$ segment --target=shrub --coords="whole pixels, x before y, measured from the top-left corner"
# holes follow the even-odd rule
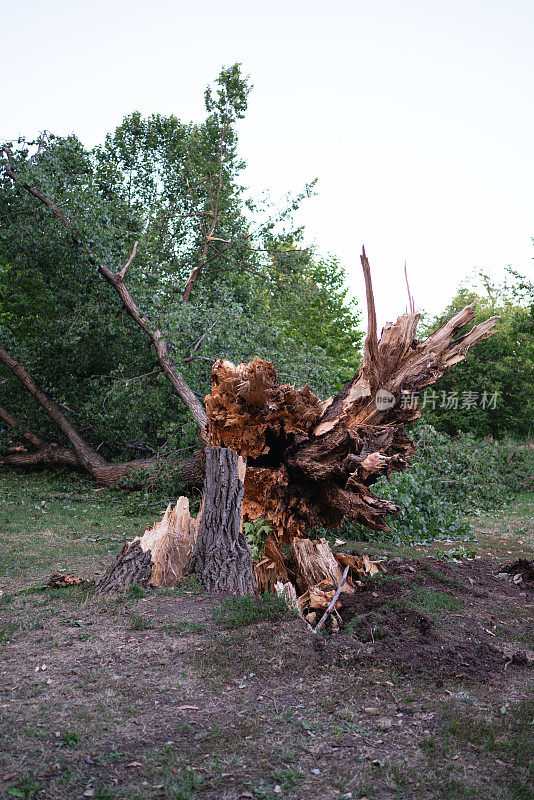
[[[512,442],[478,441],[470,434],[462,434],[452,439],[446,434],[436,431],[430,424],[418,423],[410,432],[417,448],[407,472],[394,474],[389,482],[383,477],[372,488],[376,494],[400,505],[400,512],[389,520],[391,531],[378,534],[361,525],[345,522],[337,533],[345,538],[364,540],[383,538],[400,543],[469,538],[469,525],[465,518],[466,514],[476,509],[487,509],[507,503],[514,494],[528,489],[533,450]]]

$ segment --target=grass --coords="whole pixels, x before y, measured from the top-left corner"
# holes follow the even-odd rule
[[[0,475],[0,528],[2,532],[2,547],[0,551],[0,577],[7,579],[16,587],[36,573],[43,576],[62,570],[93,578],[95,570],[107,565],[123,541],[144,530],[146,524],[155,522],[157,513],[134,516],[128,513],[125,499],[113,492],[94,491],[94,485],[83,477],[72,473],[42,471],[26,476],[17,472],[3,471]]]
[[[48,576],[60,568],[91,577],[114,557],[122,541],[138,533],[158,515],[132,517],[117,494],[99,492],[85,479],[0,473],[0,488],[9,504],[1,508],[7,533],[0,538],[0,599],[2,680],[0,688],[0,776],[14,775],[1,783],[5,797],[82,798],[89,787],[95,800],[189,800],[252,795],[252,800],[300,800],[304,797],[355,800],[531,800],[526,777],[533,707],[522,700],[527,672],[510,667],[487,682],[448,680],[440,687],[433,678],[395,672],[396,666],[351,657],[372,650],[372,644],[343,637],[312,637],[301,623],[277,625],[293,613],[275,598],[228,600],[211,614],[212,603],[195,579],[187,579],[179,588],[148,591],[134,586],[121,597],[95,598],[90,589],[45,587]],[[397,579],[404,600],[438,617],[461,607],[463,616],[470,613],[469,596],[452,577],[459,566],[450,563],[441,584],[423,561],[427,575]],[[484,555],[488,535],[502,560],[510,558],[507,551],[528,553],[525,530],[532,503],[521,501],[515,510],[475,521],[492,534],[482,534],[473,546]],[[517,649],[516,631],[524,605],[476,598],[476,609],[498,619],[496,646],[510,640]],[[363,709],[374,705],[395,724],[385,733]],[[423,550],[391,548],[391,554],[415,558],[433,552],[430,545]],[[363,544],[362,551],[383,556],[386,545]],[[442,591],[431,592],[418,584],[429,580]],[[397,706],[414,710],[397,718]],[[150,635],[134,634],[151,627]],[[34,560],[25,564],[26,550]]]
[[[418,558],[428,556],[435,556],[439,553],[439,558],[446,558],[449,551],[458,553],[465,552],[468,556],[514,558],[534,558],[534,492],[526,492],[515,497],[513,501],[491,511],[474,512],[467,517],[470,527],[470,534],[474,540],[466,544],[465,540],[445,542],[441,541],[401,545],[395,544],[381,537],[373,540],[372,531],[369,539],[364,541],[356,540],[348,541],[346,547],[357,551],[384,557]]]
[[[422,740],[421,747],[429,762],[430,767],[439,777],[434,786],[435,797],[441,800],[455,800],[460,797],[476,800],[486,800],[488,789],[482,780],[479,785],[468,785],[443,765],[445,761],[453,765],[454,760],[463,759],[468,763],[479,763],[483,771],[491,763],[501,767],[499,781],[493,781],[491,797],[497,800],[532,800],[534,790],[531,769],[534,758],[532,727],[534,716],[534,698],[508,704],[505,713],[499,713],[492,718],[467,713],[456,703],[450,703],[444,709],[444,724],[439,736],[435,735]]]
[[[187,636],[204,633],[206,630],[206,626],[201,623],[191,622],[182,620],[178,620],[167,624],[164,627],[165,632],[170,635]]]
[[[411,590],[411,598],[409,602],[411,606],[417,610],[425,611],[431,614],[435,613],[439,614],[451,611],[457,611],[462,608],[463,602],[456,597],[450,594],[434,590],[429,590],[423,587],[415,586]]]
[[[152,622],[144,617],[138,613],[131,613],[129,621],[129,629],[138,631],[150,629],[154,627]]]
[[[295,618],[296,612],[289,607],[285,599],[274,595],[267,594],[259,598],[246,597],[238,598],[229,598],[220,605],[212,610],[212,617],[218,624],[227,629],[233,629],[254,624],[261,621],[280,621]]]

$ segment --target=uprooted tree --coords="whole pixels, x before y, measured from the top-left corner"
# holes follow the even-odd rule
[[[474,316],[474,303],[467,306],[421,343],[415,337],[419,316],[414,310],[386,326],[378,340],[370,267],[364,250],[361,259],[365,277],[368,307],[368,332],[361,369],[336,397],[321,401],[309,389],[279,384],[274,367],[261,358],[236,366],[227,361],[217,361],[212,368],[212,391],[206,398],[207,422],[207,467],[204,504],[199,521],[161,526],[166,545],[152,550],[153,570],[147,573],[146,581],[161,586],[161,560],[172,560],[172,553],[187,544],[187,554],[181,558],[170,582],[175,583],[186,569],[199,575],[208,588],[239,594],[253,592],[250,554],[244,545],[240,521],[268,520],[270,530],[261,559],[255,566],[256,588],[286,591],[310,615],[329,606],[341,584],[341,566],[346,568],[344,591],[353,591],[360,577],[378,568],[364,559],[331,552],[326,542],[306,539],[306,531],[319,524],[335,529],[345,517],[375,530],[387,530],[386,516],[399,510],[393,503],[375,496],[370,488],[380,476],[407,469],[414,447],[403,426],[422,415],[411,397],[423,387],[433,384],[455,364],[464,359],[470,346],[490,336],[497,318],[490,318],[463,335],[457,335]],[[142,539],[133,542],[139,554],[138,569],[146,567],[146,553],[156,544],[150,528]],[[122,570],[127,545],[116,568]],[[112,586],[118,573],[112,568]]]
[[[86,259],[119,300],[123,310],[147,342],[157,361],[157,371],[164,376],[201,431],[203,450],[181,464],[184,483],[205,485],[204,507],[197,520],[192,520],[184,498],[160,522],[124,548],[99,584],[101,590],[112,590],[131,582],[173,585],[186,569],[200,576],[209,589],[239,593],[278,588],[298,597],[300,608],[318,610],[329,606],[347,568],[344,590],[353,591],[359,575],[376,568],[359,559],[332,553],[326,545],[307,540],[307,531],[319,524],[335,529],[345,517],[379,531],[387,529],[386,516],[396,512],[395,504],[375,496],[370,488],[380,476],[407,469],[413,446],[403,427],[420,416],[420,410],[406,398],[436,381],[465,356],[469,347],[491,335],[496,318],[488,319],[461,336],[461,329],[474,318],[474,304],[468,305],[421,343],[416,340],[418,317],[410,300],[410,312],[385,327],[378,339],[370,268],[364,251],[362,257],[368,308],[368,328],[362,367],[336,396],[322,401],[309,388],[279,383],[274,366],[261,357],[237,366],[221,358],[212,365],[211,390],[203,404],[177,366],[164,332],[142,311],[127,284],[127,273],[137,254],[137,243],[129,242],[130,255],[120,268],[106,262],[89,241],[79,220],[21,172],[12,152],[6,147],[3,162],[6,179],[57,221],[74,249]],[[4,463],[22,466],[51,463],[84,469],[100,484],[108,486],[139,469],[156,469],[159,459],[154,457],[117,462],[108,460],[84,438],[69,418],[67,409],[48,394],[3,342],[0,348],[0,362],[16,377],[62,433],[60,444],[30,430],[9,410],[0,405],[0,419],[17,433],[25,445],[3,455]],[[211,262],[227,263],[230,241],[218,236],[229,128],[224,112],[218,123],[219,149],[204,181],[209,187],[201,212],[196,200],[187,212],[200,219],[198,257],[187,276],[180,300],[185,310]],[[242,524],[265,519],[270,532],[254,567],[243,537]],[[193,354],[205,337],[203,332],[189,347]],[[244,267],[236,254],[231,255],[240,269]]]

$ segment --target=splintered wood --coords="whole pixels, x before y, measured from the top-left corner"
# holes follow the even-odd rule
[[[104,592],[122,591],[129,585],[136,584],[142,586],[169,587],[178,584],[182,578],[185,567],[191,556],[198,532],[198,521],[190,516],[188,499],[180,496],[174,508],[169,504],[162,519],[154,525],[146,528],[144,535],[126,543],[120,553],[96,586],[97,590]]]
[[[379,478],[407,469],[414,447],[403,426],[422,415],[413,398],[422,388],[433,384],[455,364],[464,359],[470,346],[491,336],[497,317],[492,317],[462,334],[462,329],[475,319],[475,303],[468,305],[422,342],[415,339],[419,317],[410,301],[410,312],[385,326],[379,339],[369,264],[364,250],[361,257],[366,287],[368,326],[362,365],[350,382],[334,397],[321,401],[307,385],[301,388],[279,383],[273,364],[257,356],[249,363],[235,365],[225,359],[214,362],[211,377],[211,393],[206,396],[207,425],[204,433],[209,450],[229,448],[246,463],[241,521],[267,520],[270,530],[260,562],[253,567],[258,590],[287,592],[305,615],[321,614],[332,602],[346,568],[349,574],[340,596],[358,590],[361,580],[383,570],[366,556],[332,553],[326,541],[306,538],[316,525],[336,529],[344,519],[381,531],[388,530],[386,517],[399,511],[393,502],[375,495],[371,488]],[[126,547],[104,581],[112,584],[137,569],[152,585],[171,585],[179,579],[193,547],[198,525],[184,504],[183,522],[174,522],[179,512],[167,510],[164,520]],[[205,502],[213,521],[225,481],[205,480]],[[217,525],[214,521],[210,541],[217,542]]]
[[[379,340],[376,334],[376,321],[367,258],[362,257],[368,290],[369,326],[362,366],[353,379],[335,397],[323,402],[313,394],[308,385],[301,389],[279,384],[272,364],[256,356],[249,364],[234,365],[225,359],[215,362],[212,372],[212,391],[206,398],[208,440],[212,444],[230,447],[247,461],[243,510],[245,520],[264,518],[270,522],[273,538],[279,545],[305,536],[306,529],[317,524],[336,529],[344,518],[377,530],[387,530],[386,516],[398,512],[396,504],[372,494],[371,486],[382,476],[407,469],[414,444],[404,432],[404,425],[420,417],[421,413],[415,402],[407,403],[403,399],[434,383],[456,363],[464,359],[469,347],[491,335],[495,317],[473,327],[467,334],[457,335],[475,316],[474,303],[467,306],[422,343],[414,338],[420,314],[408,314],[385,326]]]
[[[308,539],[298,539],[291,543],[290,556],[294,564],[295,584],[290,581],[279,581],[274,584],[274,590],[280,596],[284,596],[290,605],[294,606],[310,625],[314,626],[320,617],[328,608],[341,586],[342,592],[331,609],[335,620],[335,614],[342,606],[344,594],[352,594],[363,587],[362,579],[386,572],[386,568],[381,562],[373,561],[366,555],[361,556],[333,552],[325,539],[314,540]],[[345,569],[348,573],[343,583]]]

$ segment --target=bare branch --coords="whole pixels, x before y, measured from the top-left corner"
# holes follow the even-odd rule
[[[138,246],[138,240],[134,244],[132,252],[128,260],[122,269],[120,270],[119,275],[123,280],[128,268],[131,264],[136,254]]]

